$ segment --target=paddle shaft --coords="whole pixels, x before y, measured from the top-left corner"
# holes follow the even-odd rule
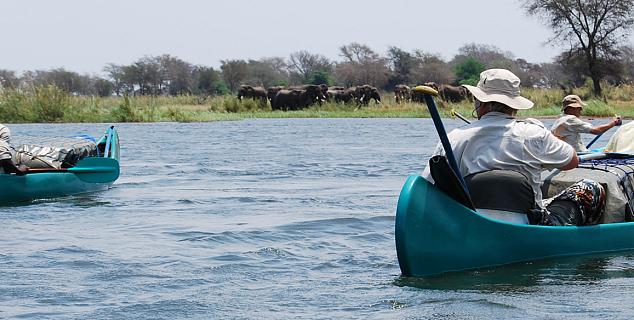
[[[424,94],[425,100],[436,129],[442,144],[445,151],[446,156],[450,166],[458,177],[461,184],[466,194],[470,194],[469,193],[467,186],[457,164],[451,145],[448,139],[447,134],[438,111],[435,103],[432,96],[428,94]]]
[[[463,116],[454,110],[452,110],[452,114],[463,121],[468,124],[471,124],[471,122]]]
[[[596,136],[596,137],[592,139],[594,140],[590,140],[592,141],[586,145],[586,149],[589,149],[605,132],[607,132],[607,130],[597,135]]]
[[[105,173],[112,172],[114,169],[110,167],[73,167],[69,168],[62,168],[58,169],[54,168],[31,168],[24,174],[45,173],[62,173],[66,172],[71,173]]]

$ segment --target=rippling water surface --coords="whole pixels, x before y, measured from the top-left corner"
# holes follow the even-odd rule
[[[122,144],[122,175],[110,191],[0,208],[0,318],[155,319],[361,318],[386,319],[417,318],[429,319],[534,318],[634,318],[631,300],[634,290],[634,254],[609,255],[535,262],[425,279],[401,278],[394,245],[394,214],[399,191],[408,174],[420,173],[438,138],[429,119],[288,119],[206,123],[120,124],[118,128]],[[102,133],[105,124],[11,125],[13,136],[65,136],[78,132]],[[460,124],[456,121],[446,120],[449,128]]]

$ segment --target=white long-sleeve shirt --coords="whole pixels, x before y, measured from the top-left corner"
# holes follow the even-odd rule
[[[457,162],[462,175],[465,176],[476,173],[496,169],[517,171],[523,174],[528,178],[534,193],[536,203],[542,206],[541,177],[541,171],[562,167],[568,164],[573,159],[575,152],[571,146],[557,138],[538,121],[534,119],[518,120],[511,116],[498,112],[489,112],[480,119],[464,127],[452,130],[448,135]],[[421,176],[433,182],[430,175],[429,167],[427,167]],[[444,150],[439,142],[434,155],[444,155]]]

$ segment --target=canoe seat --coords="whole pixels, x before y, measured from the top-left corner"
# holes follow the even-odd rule
[[[535,207],[534,193],[527,177],[521,173],[515,171],[503,170],[491,170],[469,175],[464,178],[470,191],[472,201],[479,212],[496,219],[517,223],[521,221],[527,222],[526,213]]]

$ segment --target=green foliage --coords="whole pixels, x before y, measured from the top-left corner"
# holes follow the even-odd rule
[[[229,94],[230,92],[230,90],[226,83],[221,79],[220,79],[216,82],[215,83],[215,90],[216,94],[221,95]]]
[[[127,121],[134,122],[136,118],[137,120],[135,112],[132,107],[130,101],[129,95],[124,93],[123,100],[116,109],[113,109],[112,114],[116,122],[129,122]]]
[[[479,78],[480,72],[484,71],[485,67],[482,63],[473,58],[468,58],[463,62],[456,65],[454,69],[456,77],[457,82],[462,85],[464,84],[471,85],[477,85]]]
[[[173,106],[169,106],[163,116],[160,118],[164,119],[168,119],[172,121],[181,122],[190,122],[194,121],[194,116],[189,112],[184,111],[180,108]]]
[[[325,71],[321,70],[317,70],[313,72],[312,72],[309,78],[309,84],[319,85],[323,84],[328,85],[332,85],[333,81],[331,74]]]
[[[0,122],[31,122],[35,120],[35,115],[31,112],[32,110],[28,96],[21,91],[13,89],[6,89],[4,90],[0,90]]]
[[[59,122],[63,117],[67,106],[68,94],[63,90],[53,85],[47,85],[49,86],[37,87],[35,88],[35,92],[33,105],[38,115],[37,120],[39,122]]]

